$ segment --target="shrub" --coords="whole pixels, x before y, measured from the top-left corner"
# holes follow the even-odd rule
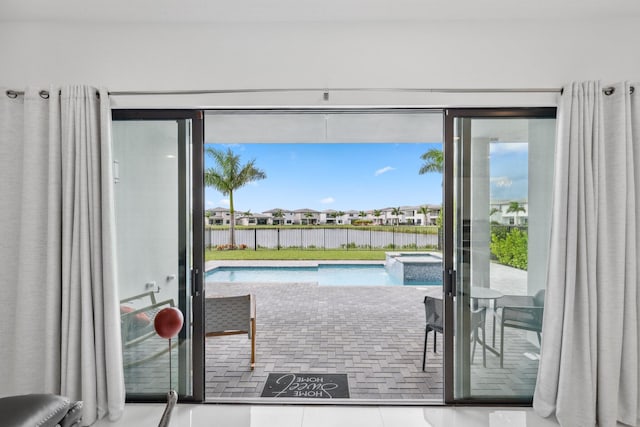
[[[243,250],[248,248],[247,244],[242,244],[234,246],[230,244],[221,244],[216,246],[216,250],[220,251],[227,250],[234,250],[238,249]]]
[[[347,244],[340,244],[341,248],[346,249],[356,249],[357,247],[356,243],[355,242],[351,242]]]
[[[501,233],[492,233],[490,247],[492,252],[500,263],[525,270],[528,268],[528,235],[518,229],[514,228],[502,238]]]

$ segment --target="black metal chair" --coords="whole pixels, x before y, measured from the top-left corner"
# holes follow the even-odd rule
[[[425,296],[424,300],[426,319],[426,323],[424,345],[422,370],[425,371],[426,363],[426,359],[427,339],[430,331],[434,331],[434,353],[437,349],[437,338],[436,333],[443,333],[443,303],[441,299]]]
[[[542,321],[543,315],[545,292],[544,290],[540,290],[533,296],[506,295],[498,300],[494,313],[495,317],[493,327],[493,346],[495,349],[495,327],[498,322],[500,325],[500,367],[503,368],[504,350],[504,328],[508,327],[536,332],[539,344],[541,344]]]

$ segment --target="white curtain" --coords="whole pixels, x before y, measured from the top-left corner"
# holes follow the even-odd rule
[[[615,426],[618,422],[637,426],[640,422],[639,316],[640,296],[638,289],[638,244],[640,236],[640,110],[638,103],[640,84],[622,83],[604,87],[598,82],[583,82],[565,86],[558,113],[559,122],[554,183],[554,195],[550,252],[540,365],[534,399],[534,409],[542,416],[555,415],[562,426]]]
[[[84,402],[84,424],[88,425],[108,414],[111,419],[119,418],[124,407],[124,389],[116,276],[110,135],[110,109],[108,93],[84,86],[50,88],[48,100],[35,89],[26,89],[24,95],[15,96],[3,89],[0,93],[0,228],[0,370],[0,396],[41,392],[61,394]]]

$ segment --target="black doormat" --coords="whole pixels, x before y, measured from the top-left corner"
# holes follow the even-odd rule
[[[303,374],[281,373],[269,373],[261,397],[283,397],[306,398],[349,398],[348,378],[346,374]]]

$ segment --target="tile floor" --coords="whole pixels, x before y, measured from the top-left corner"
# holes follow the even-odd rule
[[[173,411],[170,427],[196,427],[213,426],[236,427],[402,427],[537,427],[559,426],[555,420],[539,418],[531,408],[470,407],[445,407],[439,406],[409,407],[369,406],[364,407],[326,406],[232,405],[204,404],[200,405],[179,404]],[[157,426],[165,407],[160,404],[128,404],[123,415],[118,421],[112,422],[102,420],[93,425],[97,427],[122,427],[127,426],[146,427]]]

